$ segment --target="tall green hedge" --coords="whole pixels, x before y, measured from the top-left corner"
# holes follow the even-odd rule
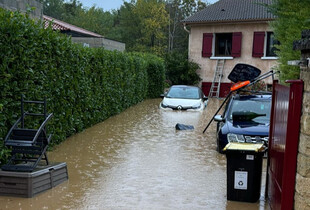
[[[164,74],[164,62],[159,58],[153,55],[139,54],[130,54],[100,49],[85,48],[71,42],[70,38],[55,32],[50,28],[44,30],[41,24],[19,13],[7,11],[0,8],[0,163],[6,160],[8,154],[3,145],[3,141],[8,130],[20,115],[20,98],[23,93],[27,99],[36,100],[47,98],[48,111],[55,114],[48,127],[53,134],[52,144],[58,144],[67,137],[73,134],[104,120],[149,97],[158,97],[163,90]]]

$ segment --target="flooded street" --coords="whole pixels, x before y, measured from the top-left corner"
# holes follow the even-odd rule
[[[204,112],[161,111],[158,107],[160,99],[154,99],[145,101],[129,109],[124,112],[71,137],[48,154],[51,162],[67,162],[70,180],[33,198],[0,197],[0,209],[239,209],[269,209],[263,200],[256,203],[244,203],[227,201],[226,194],[226,157],[216,152],[215,129],[216,125],[214,122],[204,135],[203,130],[221,102],[215,99],[209,101],[207,108]],[[194,126],[194,130],[182,131],[176,131],[174,126],[178,123]],[[263,177],[266,170],[264,165]]]

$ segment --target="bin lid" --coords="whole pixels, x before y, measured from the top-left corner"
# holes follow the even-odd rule
[[[244,143],[230,142],[232,143],[228,143],[223,150],[224,151],[230,150],[246,151],[259,152],[263,152],[265,150],[264,145],[263,143]]]

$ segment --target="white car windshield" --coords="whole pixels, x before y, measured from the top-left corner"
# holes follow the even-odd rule
[[[199,99],[199,89],[194,87],[172,87],[167,94],[166,98],[167,97],[170,98],[174,98],[191,99]]]

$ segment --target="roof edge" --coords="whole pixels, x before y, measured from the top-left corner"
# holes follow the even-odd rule
[[[260,19],[244,20],[238,20],[220,21],[192,21],[190,22],[182,21],[183,25],[189,26],[192,25],[207,25],[220,24],[218,23],[223,24],[240,23],[251,23],[264,22],[268,22],[273,21],[276,19],[274,18],[269,18],[265,19]]]
[[[52,23],[52,24],[56,24],[60,27],[59,30],[64,31],[73,31],[77,33],[88,35],[88,36],[92,37],[105,38],[101,35],[96,33],[85,29],[71,24],[65,22],[49,16],[45,15],[43,15],[43,21],[53,22]]]

